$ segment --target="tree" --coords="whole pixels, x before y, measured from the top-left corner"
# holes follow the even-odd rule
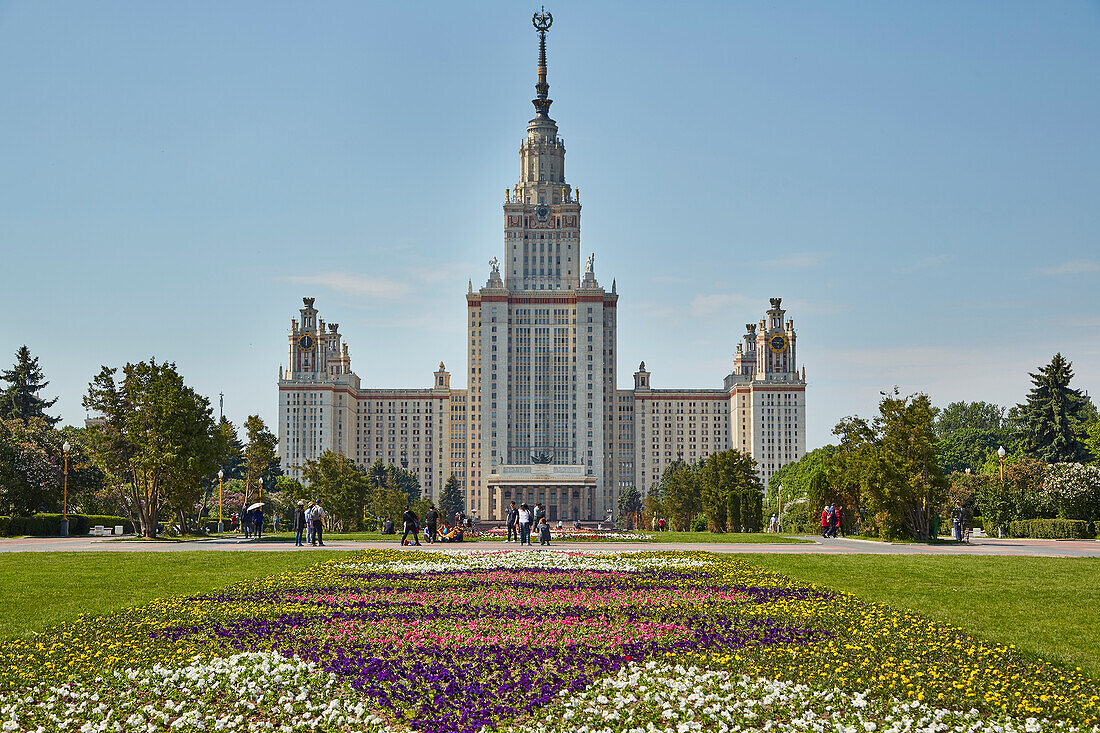
[[[670,517],[672,528],[678,531],[690,531],[692,521],[701,509],[701,498],[695,468],[679,460],[668,465],[662,476],[660,484],[666,510]]]
[[[32,357],[27,346],[23,345],[16,352],[16,362],[13,368],[0,373],[0,381],[8,382],[8,386],[0,396],[0,419],[18,418],[26,424],[31,418],[39,418],[45,421],[48,426],[53,427],[61,418],[45,415],[45,409],[51,407],[57,402],[57,398],[46,401],[37,395],[50,384],[45,379],[37,357]]]
[[[994,452],[1002,445],[1010,444],[1007,431],[1000,429],[991,429],[964,427],[944,434],[936,441],[935,450],[939,464],[945,473],[964,472],[968,468],[974,471],[979,471],[990,451]]]
[[[766,499],[765,503],[769,506],[777,506],[780,499],[779,492],[782,485],[782,500],[785,505],[806,495],[808,483],[815,471],[824,467],[826,463],[837,451],[837,447],[833,445],[826,445],[804,454],[799,461],[783,465],[773,473],[768,483]]]
[[[1004,427],[1005,419],[1005,408],[995,404],[982,401],[974,402],[965,402],[961,401],[950,403],[947,407],[937,411],[934,427],[937,437],[942,438],[953,433],[963,430],[1001,431]]]
[[[365,514],[372,494],[369,479],[350,458],[326,449],[318,458],[306,461],[302,468],[302,476],[308,483],[308,488],[296,490],[322,502],[330,516],[330,526],[335,526],[345,531],[359,531],[363,529]],[[294,498],[307,498],[302,496]]]
[[[1033,384],[1025,403],[1018,405],[1023,431],[1023,452],[1049,464],[1061,462],[1086,463],[1092,459],[1083,442],[1087,398],[1082,392],[1069,386],[1073,376],[1072,365],[1057,352],[1049,365],[1040,367],[1038,373],[1030,373]]]
[[[708,528],[713,532],[723,532],[758,531],[762,522],[760,515],[762,504],[762,485],[757,472],[756,464],[750,455],[736,450],[728,450],[710,455],[697,469],[697,478],[700,490],[700,508],[707,514]]]
[[[275,480],[281,474],[276,451],[278,440],[258,415],[247,416],[244,427],[248,439],[243,451],[244,486],[245,490],[243,501],[246,508],[261,492],[260,479],[269,490],[275,490]]]
[[[151,361],[124,365],[122,382],[115,382],[116,369],[104,367],[91,383],[83,402],[84,407],[102,419],[88,430],[90,453],[111,487],[118,492],[145,536],[154,537],[165,506],[183,507],[199,489],[201,481],[216,469],[221,448],[208,399],[188,388],[172,363],[159,364]]]
[[[833,430],[841,439],[840,449],[830,467],[830,474],[838,481],[833,487],[841,494],[855,492],[857,499],[865,500],[882,536],[887,537],[904,532],[916,540],[931,540],[931,517],[938,513],[946,499],[947,482],[937,462],[934,448],[933,409],[927,395],[922,394],[900,397],[896,387],[891,394],[883,393],[879,406],[879,414],[870,425],[860,418],[846,418]]]
[[[627,529],[636,529],[641,523],[641,514],[643,507],[641,496],[635,487],[629,486],[620,492],[617,503],[618,521]]]
[[[1047,469],[1046,464],[1028,456],[1011,456],[1004,462],[1004,482],[1000,478],[1000,464],[995,458],[983,468],[983,474],[989,477],[989,481],[978,483],[975,488],[976,501],[983,517],[985,531],[991,533],[999,529],[1006,529],[1011,521],[1038,517],[1042,503],[1041,492]]]
[[[445,521],[451,521],[453,517],[464,509],[464,503],[461,486],[456,476],[452,473],[444,486],[440,495],[439,502],[440,510]]]

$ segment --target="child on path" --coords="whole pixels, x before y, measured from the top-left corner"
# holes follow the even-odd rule
[[[540,520],[538,528],[539,532],[540,545],[550,546],[551,532],[550,527],[544,515]]]

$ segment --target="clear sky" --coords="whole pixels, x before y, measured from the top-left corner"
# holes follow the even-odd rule
[[[1020,402],[1029,386],[1027,375],[1059,350],[1074,362],[1078,387],[1100,389],[1100,5],[1096,2],[554,2],[549,45],[551,108],[567,147],[566,179],[582,191],[582,251],[596,253],[595,273],[605,287],[618,279],[620,387],[644,358],[656,387],[720,387],[745,323],[758,321],[771,296],[783,296],[808,376],[808,447],[826,443],[839,417],[873,412],[881,388],[928,392],[939,406],[958,399]],[[0,321],[0,365],[24,342],[39,356],[66,422],[82,421],[81,397],[98,368],[152,357],[176,362],[186,379],[240,424],[249,412],[275,421],[277,368],[286,358],[286,333],[304,295],[315,296],[323,318],[341,325],[364,386],[427,387],[440,359],[464,386],[466,280],[483,285],[491,256],[503,254],[502,192],[518,178],[518,147],[532,113],[538,41],[523,3],[209,2],[0,2],[0,267],[5,315]]]

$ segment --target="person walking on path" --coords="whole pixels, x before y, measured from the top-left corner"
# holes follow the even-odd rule
[[[303,532],[306,527],[306,514],[303,500],[298,500],[294,515],[293,527],[296,533],[295,542],[295,546],[300,547],[303,545]]]
[[[549,546],[551,543],[551,529],[545,517],[542,517],[538,526],[540,542],[540,546]]]
[[[252,535],[253,519],[251,512],[245,512],[242,516],[241,522],[244,533],[245,539],[251,538]]]
[[[531,522],[531,511],[527,504],[524,503],[520,505],[518,516],[520,544],[530,546]]]
[[[831,511],[829,518],[829,536],[836,539],[839,529],[839,507],[834,504],[830,504]]]
[[[273,532],[278,533],[278,528],[280,516],[277,512],[273,516]]]
[[[425,528],[424,532],[425,540],[430,544],[434,544],[439,516],[433,505],[429,509],[425,517]]]
[[[829,511],[830,507],[826,504],[822,512],[821,517],[822,537],[827,539],[829,532]]]
[[[311,546],[324,546],[323,539],[323,521],[327,514],[322,507],[320,501],[316,501],[310,513],[310,521],[313,532]]]
[[[517,528],[519,513],[515,501],[511,501],[507,513],[507,537],[506,542],[509,543],[518,541],[518,532]]]
[[[255,535],[258,540],[262,537],[263,516],[263,512],[261,508],[257,508],[254,513],[253,516]]]
[[[956,504],[953,510],[953,526],[956,542],[963,542],[963,525],[965,518],[965,512],[959,503]]]
[[[408,504],[404,507],[403,520],[403,534],[401,540],[401,545],[404,546],[410,533],[411,533],[416,547],[421,545],[418,534],[419,528],[419,520]]]
[[[839,536],[846,537],[843,525],[844,514],[841,505],[835,505],[835,513],[837,518],[836,523],[836,530],[834,533],[834,539],[839,532]]]

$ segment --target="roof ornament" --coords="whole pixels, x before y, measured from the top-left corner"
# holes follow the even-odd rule
[[[538,117],[548,117],[548,112],[552,102],[548,97],[546,49],[546,34],[553,22],[553,16],[542,7],[540,11],[533,14],[532,22],[540,37],[540,44],[538,74],[538,82],[536,86],[537,97],[532,102],[535,107]]]

